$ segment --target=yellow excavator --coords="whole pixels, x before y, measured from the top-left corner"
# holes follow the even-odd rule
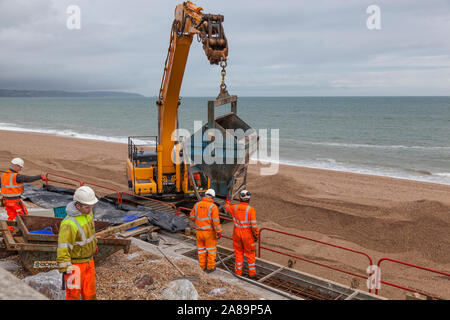
[[[228,55],[228,45],[222,25],[223,15],[203,14],[203,9],[188,1],[176,6],[175,15],[170,34],[170,42],[157,103],[158,115],[158,137],[128,137],[128,155],[126,167],[128,182],[129,186],[135,194],[157,196],[194,193],[193,183],[199,192],[206,191],[210,185],[210,179],[202,172],[193,173],[194,182],[188,174],[187,164],[180,161],[173,161],[173,150],[175,150],[175,157],[179,160],[181,156],[179,144],[176,144],[171,135],[178,126],[178,119],[179,95],[186,64],[191,44],[195,35],[202,42],[204,51],[209,62],[216,65],[225,63]]]
[[[202,44],[204,52],[211,65],[220,65],[222,78],[219,95],[215,101],[208,101],[208,124],[202,129],[213,128],[218,128],[225,132],[225,128],[250,128],[236,115],[237,103],[237,96],[230,96],[226,90],[225,79],[228,51],[228,44],[222,24],[224,20],[223,15],[213,14],[204,14],[203,9],[188,1],[176,6],[175,15],[170,34],[170,42],[157,102],[158,116],[158,136],[152,137],[134,136],[128,138],[128,156],[126,164],[126,169],[129,188],[136,195],[140,195],[166,199],[193,197],[199,198],[201,194],[211,187],[224,196],[232,190],[235,182],[236,171],[246,174],[246,167],[231,165],[206,166],[202,164],[191,163],[191,157],[186,155],[193,150],[183,150],[182,141],[173,135],[178,126],[178,108],[180,104],[179,95],[190,47],[195,35]],[[231,103],[231,113],[220,120],[214,119],[214,107]],[[201,153],[204,146],[200,146]]]

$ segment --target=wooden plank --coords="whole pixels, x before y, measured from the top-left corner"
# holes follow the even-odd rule
[[[14,239],[16,243],[25,243],[25,241],[23,237],[19,236],[14,236],[13,239]]]
[[[148,218],[144,217],[133,221],[122,224],[118,226],[112,227],[100,232],[96,233],[97,238],[98,237],[106,237],[119,232],[124,231],[133,227],[148,223]]]
[[[8,228],[8,226],[6,222],[4,221],[0,221],[1,230],[2,229],[6,229],[6,231],[2,231],[3,233],[4,241],[8,250],[15,250],[14,246],[15,244],[14,238],[12,236],[11,232]]]
[[[117,235],[120,237],[125,238],[131,237],[142,234],[148,232],[157,231],[155,230],[161,229],[157,226],[145,226],[147,227],[142,227],[135,230],[131,230]]]
[[[20,251],[31,251],[50,252],[56,252],[57,248],[57,245],[36,244],[32,243],[15,243],[14,246],[15,250]]]

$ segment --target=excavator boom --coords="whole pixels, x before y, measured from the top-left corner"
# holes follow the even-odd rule
[[[163,199],[186,198],[195,196],[197,198],[210,187],[215,188],[218,195],[231,195],[237,180],[242,178],[242,183],[238,190],[245,187],[247,163],[229,163],[229,152],[217,145],[213,151],[222,154],[223,161],[213,164],[191,162],[191,155],[204,154],[205,146],[202,142],[198,145],[188,137],[181,143],[174,134],[178,126],[178,118],[179,96],[191,44],[195,35],[202,44],[206,56],[211,65],[220,65],[222,80],[219,94],[215,101],[208,101],[208,122],[198,132],[203,136],[206,129],[214,129],[224,137],[232,138],[231,157],[236,159],[244,151],[244,160],[249,158],[255,139],[249,139],[256,136],[253,129],[237,116],[237,96],[230,96],[226,89],[225,80],[228,51],[228,44],[222,24],[225,17],[217,14],[204,14],[203,9],[188,1],[176,6],[170,34],[170,40],[157,102],[158,116],[158,137],[129,137],[127,163],[126,167],[129,186],[135,194],[157,197]],[[231,113],[218,118],[214,118],[214,107],[231,104]],[[233,136],[227,129],[247,132],[244,138]],[[149,138],[153,143],[142,142]],[[215,137],[210,136],[211,141],[215,141]]]
[[[175,17],[172,27],[170,37],[170,42],[157,103],[158,109],[158,120],[159,128],[157,153],[158,151],[158,192],[162,192],[162,183],[163,175],[175,173],[175,168],[172,159],[172,151],[174,147],[174,142],[172,139],[172,135],[178,124],[178,117],[179,95],[190,47],[195,34],[202,43],[204,51],[210,64],[218,64],[222,61],[226,61],[228,54],[228,44],[224,32],[222,24],[223,20],[223,15],[203,14],[203,9],[197,6],[191,2],[187,1],[177,6],[175,10]]]

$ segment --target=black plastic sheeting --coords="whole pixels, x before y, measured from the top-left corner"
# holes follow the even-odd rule
[[[127,216],[134,216],[138,218],[147,217],[150,224],[158,226],[163,229],[172,232],[182,231],[190,226],[183,218],[170,213],[164,212],[141,206],[134,207],[122,204],[116,204],[113,200],[105,198],[100,198],[98,202],[93,209],[94,219],[96,220],[109,222],[111,224],[120,224],[124,223]],[[22,198],[31,202],[43,208],[48,209],[56,208],[65,206],[73,200],[73,195],[76,190],[51,186],[45,186],[41,188],[26,184]]]

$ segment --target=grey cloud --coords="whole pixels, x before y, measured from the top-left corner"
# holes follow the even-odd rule
[[[358,0],[336,1],[327,0],[309,1],[282,0],[278,2],[262,0],[198,2],[206,11],[225,15],[224,27],[230,44],[229,64],[226,81],[233,93],[244,95],[334,95],[433,94],[448,94],[450,87],[445,77],[449,76],[450,22],[450,2],[441,0],[427,1],[414,0],[376,1],[382,11],[382,31],[369,31],[366,27],[366,8],[374,1]],[[126,1],[110,0],[0,0],[0,88],[30,89],[93,90],[129,90],[150,96],[158,94],[167,49],[174,8],[180,1],[155,0],[151,1],[137,0]],[[217,94],[220,77],[220,68],[209,65],[199,44],[194,40],[187,65],[181,94],[187,96],[213,96]],[[66,7],[72,4],[80,5],[82,12],[82,30],[69,31],[66,27]]]

